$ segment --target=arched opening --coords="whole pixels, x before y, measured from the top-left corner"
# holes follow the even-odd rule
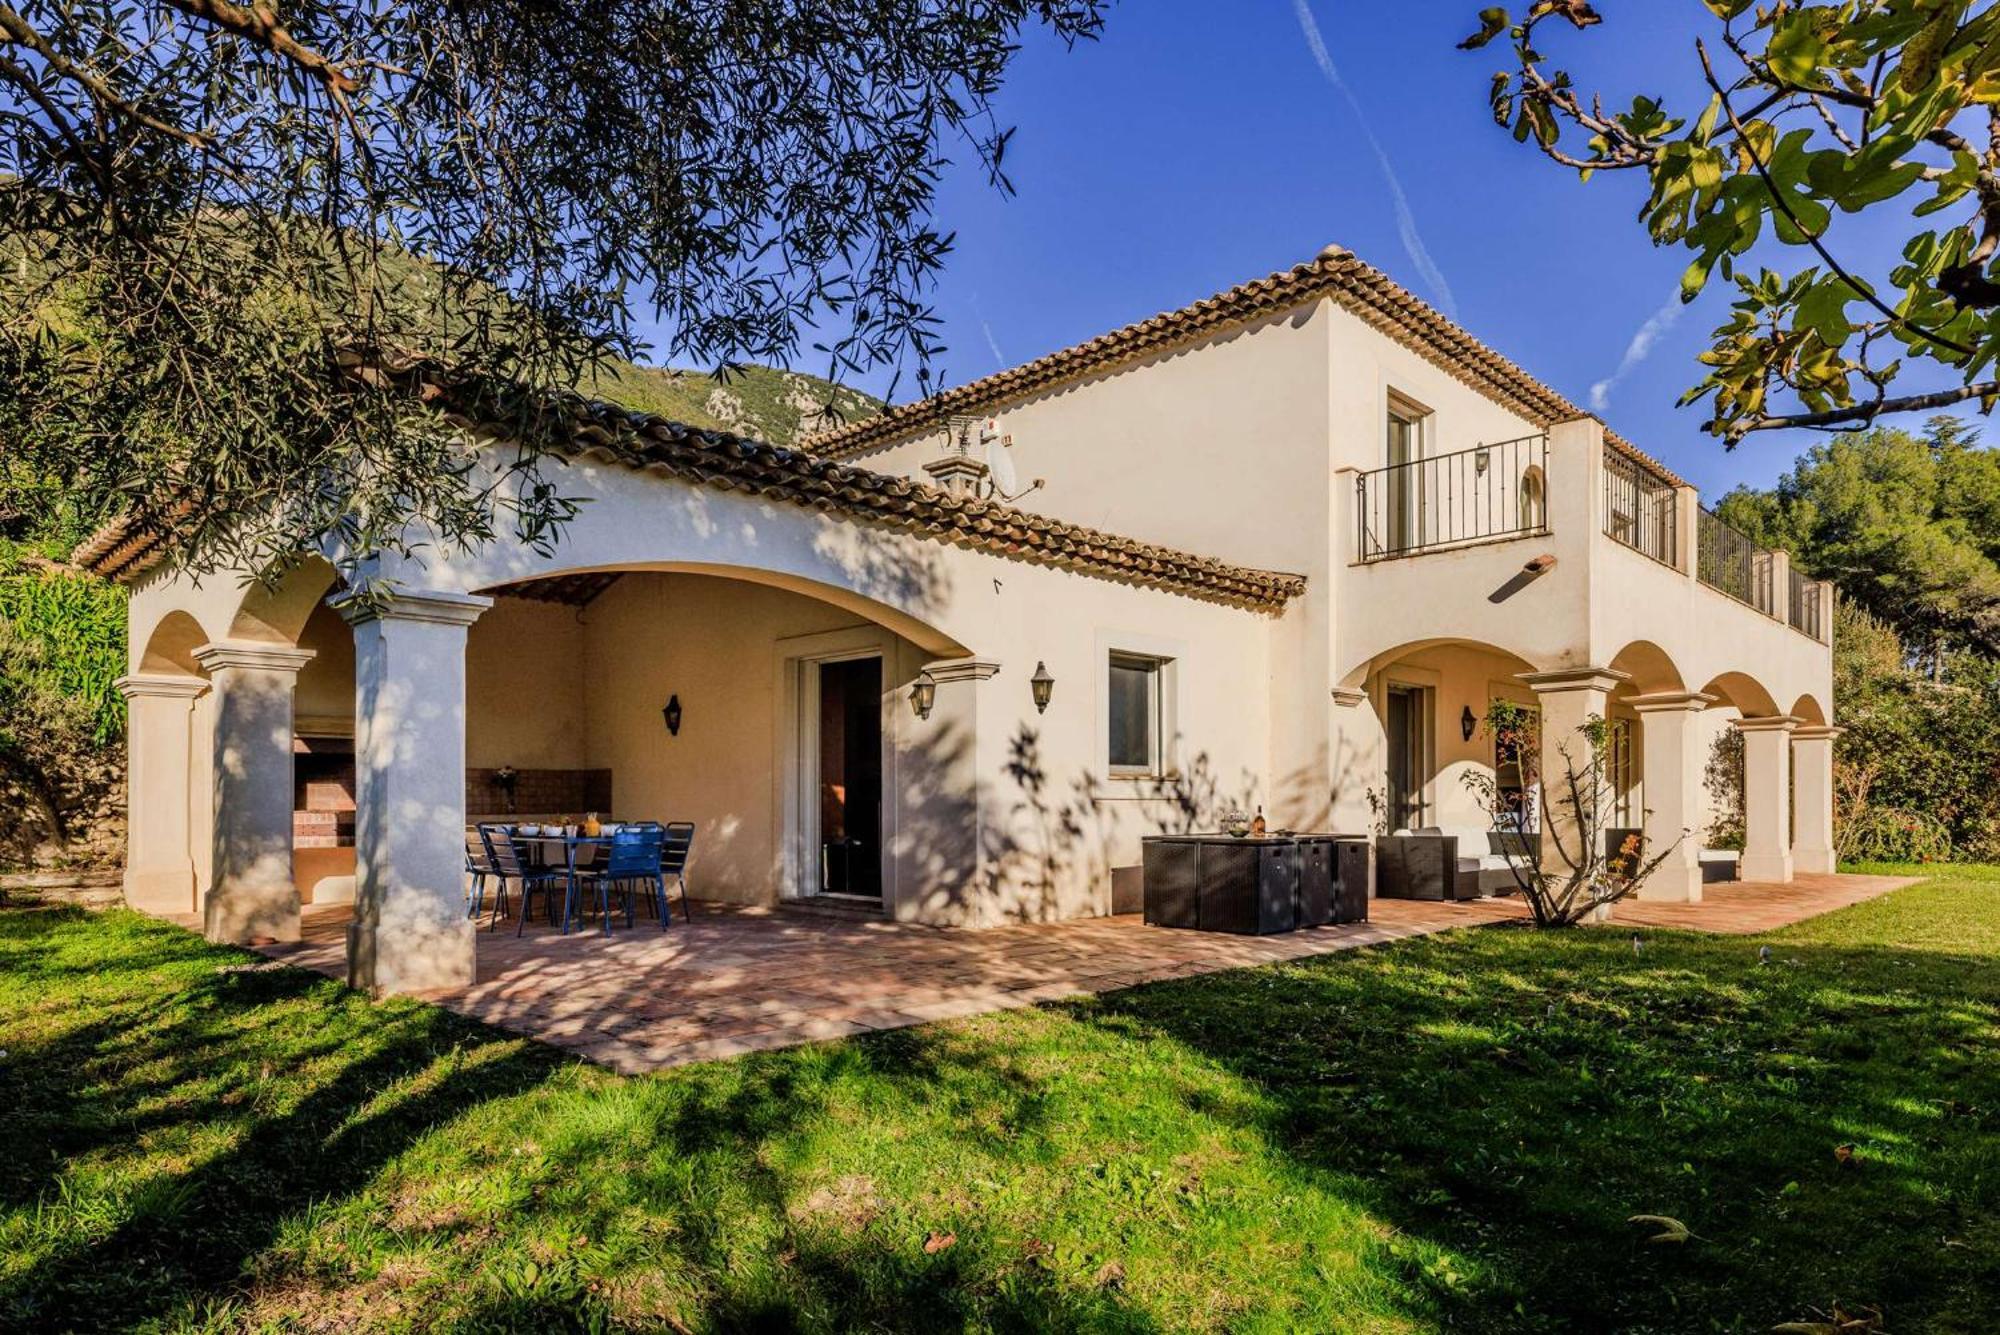
[[[169,613],[154,627],[139,657],[137,669],[142,674],[201,677],[206,675],[194,658],[194,651],[207,641],[208,637],[194,617],[184,611],[176,610]]]
[[[1546,527],[1545,479],[1541,466],[1531,464],[1522,472],[1518,500],[1518,520],[1522,531],[1536,530]]]
[[[228,638],[288,645],[299,644],[307,624],[339,582],[336,570],[322,558],[308,557],[273,584],[253,583],[248,586],[231,626]]]
[[[467,818],[527,822],[573,817],[694,823],[696,838],[688,884],[697,899],[753,905],[829,896],[890,914],[900,887],[941,880],[930,867],[921,876],[898,860],[938,854],[933,840],[896,841],[896,785],[947,792],[962,780],[950,773],[923,780],[919,770],[970,767],[971,753],[897,745],[911,684],[929,664],[968,657],[963,646],[940,630],[858,594],[766,570],[678,565],[567,570],[481,590],[495,602],[468,630],[466,655]],[[937,692],[944,713],[970,686],[947,681]],[[947,724],[922,730],[931,739],[949,733]]]
[[[1789,714],[1809,726],[1825,726],[1829,720],[1825,710],[1817,699],[1811,694],[1805,694],[1798,697],[1789,710]]]
[[[1623,693],[1642,695],[1685,691],[1686,687],[1681,674],[1669,655],[1654,642],[1641,640],[1630,643],[1613,657],[1609,665],[1613,670],[1625,673],[1629,678]]]
[[[1737,716],[1745,718],[1772,717],[1781,712],[1770,691],[1754,678],[1743,672],[1728,672],[1714,678],[1702,688],[1703,693],[1716,696],[1720,706],[1735,711]]]
[[[1717,675],[1699,689],[1716,700],[1700,717],[1699,735],[1703,769],[1699,826],[1704,848],[1719,853],[1741,851],[1746,837],[1746,781],[1744,737],[1733,725],[1738,720],[1771,717],[1783,713],[1768,689],[1748,673],[1733,671]]]
[[[1537,696],[1519,677],[1539,666],[1513,650],[1471,639],[1418,640],[1377,655],[1350,675],[1349,688],[1362,692],[1380,730],[1379,758],[1365,792],[1377,824],[1386,832],[1426,828],[1485,829],[1492,823],[1488,778],[1503,801],[1513,801],[1525,811],[1531,801],[1519,757],[1508,755],[1505,743],[1487,723],[1496,701],[1534,710]]]
[[[341,586],[335,567],[320,557],[308,557],[273,583],[249,583],[229,627],[228,640],[296,647],[312,653],[293,685],[291,756],[291,833],[293,880],[303,906],[350,903],[355,893],[355,662],[351,630],[325,600]]]

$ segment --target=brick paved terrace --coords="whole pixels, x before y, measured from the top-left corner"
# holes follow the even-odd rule
[[[677,919],[668,932],[644,917],[631,931],[559,933],[537,922],[516,938],[511,922],[479,932],[477,979],[473,987],[430,997],[456,1011],[628,1073],[986,1012],[1186,976],[1336,952],[1418,935],[1525,918],[1525,906],[1512,896],[1457,904],[1372,900],[1372,922],[1255,938],[1148,927],[1132,915],[976,930],[936,928],[788,911],[696,906],[692,924]],[[1710,886],[1701,905],[1628,902],[1617,909],[1615,927],[1669,927],[1737,934],[1765,931],[1868,899],[1912,882],[1907,877],[1801,876],[1789,885],[1746,883]],[[263,947],[267,957],[344,977],[346,908],[308,909],[301,943]]]

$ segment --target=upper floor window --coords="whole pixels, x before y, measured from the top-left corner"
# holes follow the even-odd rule
[[[1392,393],[1389,399],[1387,413],[1387,464],[1392,467],[1413,462],[1424,455],[1424,440],[1429,412],[1404,396]]]
[[[1167,681],[1172,660],[1158,657],[1114,651],[1108,659],[1108,766],[1114,776],[1150,776],[1164,773],[1165,737],[1168,709]]]

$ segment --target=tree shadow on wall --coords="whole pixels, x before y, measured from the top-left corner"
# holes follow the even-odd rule
[[[1226,778],[1206,750],[1196,750],[1174,774],[1108,781],[1086,767],[1063,782],[1051,777],[1038,730],[1022,723],[1010,739],[1003,773],[1012,789],[1006,821],[981,825],[982,855],[989,872],[987,889],[1017,917],[1037,920],[1090,911],[1094,904],[1081,888],[1106,886],[1117,862],[1116,850],[1125,842],[1151,835],[1177,835],[1218,828],[1225,811],[1248,812],[1259,806],[1293,814],[1301,831],[1328,831],[1344,802],[1350,805],[1372,774],[1373,754],[1343,741],[1332,767],[1322,764],[1329,748],[1321,747],[1315,759],[1283,774],[1267,792],[1249,770]]]

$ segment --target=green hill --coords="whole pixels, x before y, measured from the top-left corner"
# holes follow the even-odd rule
[[[724,382],[704,371],[628,366],[585,387],[585,393],[640,411],[654,413],[694,426],[721,429],[774,444],[789,445],[814,431],[876,415],[883,406],[878,399],[807,374],[759,366],[747,367]],[[830,402],[836,406],[839,417],[824,416],[822,411]]]

